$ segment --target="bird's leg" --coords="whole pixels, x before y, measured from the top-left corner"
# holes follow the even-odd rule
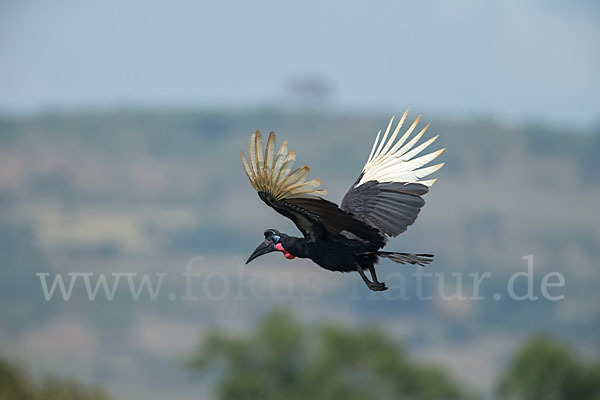
[[[388,289],[384,282],[379,282],[377,277],[374,265],[370,264],[369,269],[371,276],[372,276],[373,284],[378,286],[382,288],[382,289],[379,290],[386,290]]]
[[[370,281],[364,272],[363,267],[357,264],[357,270],[359,273],[361,277],[369,289],[375,291],[373,282]]]
[[[359,273],[361,277],[369,289],[373,291],[380,291],[387,290],[387,288],[384,284],[377,282],[373,283],[375,282],[370,281],[364,272],[364,271],[363,267],[359,264],[357,264],[357,270]]]

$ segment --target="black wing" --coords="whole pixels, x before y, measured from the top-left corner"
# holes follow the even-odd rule
[[[425,202],[421,196],[428,192],[428,187],[418,183],[408,183],[390,182],[382,183],[375,181],[370,181],[357,186],[351,187],[342,200],[341,209],[350,213],[356,218],[378,229],[379,233],[394,237],[405,231],[409,226],[413,224]]]
[[[283,143],[279,150],[275,154],[275,133],[270,133],[264,153],[261,134],[258,130],[249,140],[248,160],[241,152],[241,161],[250,183],[256,190],[263,201],[281,214],[291,219],[308,240],[313,241],[325,238],[329,238],[342,241],[349,240],[347,236],[342,236],[348,232],[354,235],[353,238],[358,238],[380,246],[384,243],[385,238],[374,228],[355,218],[349,213],[342,210],[335,204],[319,197],[327,192],[319,189],[320,182],[317,178],[307,182],[310,167],[304,166],[292,171],[295,160],[295,153],[287,148],[287,142]]]
[[[382,247],[385,238],[374,228],[355,218],[349,213],[339,208],[336,204],[321,198],[291,198],[278,200],[269,192],[259,191],[259,196],[265,203],[279,213],[292,220],[308,241],[315,241],[327,238],[345,240],[345,237],[338,237],[342,231],[350,232],[362,239]]]

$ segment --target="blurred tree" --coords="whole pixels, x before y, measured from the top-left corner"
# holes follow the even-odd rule
[[[268,314],[251,337],[227,337],[217,332],[209,336],[194,359],[193,366],[203,371],[224,365],[219,388],[220,399],[330,399],[334,398],[355,399],[393,399],[404,398],[429,400],[442,399],[460,399],[469,397],[438,368],[421,366],[409,360],[403,349],[376,329],[350,329],[327,325],[319,327],[315,333],[299,326],[287,312],[279,311]]]
[[[333,87],[330,81],[325,77],[317,75],[303,75],[292,79],[287,86],[290,97],[294,102],[307,105],[321,105],[333,94]]]
[[[525,344],[516,355],[501,379],[498,388],[498,394],[503,398],[519,400],[554,400],[571,399],[584,400],[591,399],[596,400],[600,399],[600,363],[588,364],[579,361],[565,345],[545,337],[535,337]]]
[[[0,400],[107,400],[109,397],[102,392],[101,390],[84,386],[73,380],[64,380],[49,376],[40,383],[32,381],[26,371],[20,367],[0,358]]]

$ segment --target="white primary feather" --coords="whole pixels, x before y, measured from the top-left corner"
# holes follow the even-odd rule
[[[432,143],[436,140],[438,135],[415,147],[414,147],[428,129],[429,124],[405,144],[407,140],[415,129],[420,119],[420,114],[400,139],[396,143],[395,141],[406,118],[408,111],[407,109],[388,140],[388,136],[393,123],[393,116],[380,142],[381,130],[378,134],[374,143],[369,157],[363,169],[363,175],[356,186],[374,180],[381,182],[393,182],[420,183],[430,187],[437,179],[419,180],[439,170],[444,165],[443,163],[423,168],[427,164],[443,153],[446,149],[441,149],[431,153],[415,158]]]

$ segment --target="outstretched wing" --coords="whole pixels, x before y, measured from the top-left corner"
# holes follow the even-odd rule
[[[420,210],[425,203],[422,197],[437,179],[420,180],[442,168],[443,163],[427,167],[425,166],[445,151],[445,148],[422,156],[416,157],[432,143],[436,140],[436,136],[415,147],[417,143],[428,129],[428,125],[412,138],[408,140],[420,120],[420,115],[399,140],[395,141],[408,114],[406,110],[393,133],[389,136],[394,118],[391,119],[381,140],[379,131],[369,157],[360,176],[344,197],[341,204],[342,209],[351,213],[357,218],[378,229],[381,234],[393,237],[405,231],[416,219]]]
[[[248,159],[240,152],[242,164],[251,184],[265,203],[281,214],[291,219],[307,239],[315,241],[328,236],[332,237],[338,235],[343,231],[348,231],[365,240],[383,244],[384,237],[375,229],[362,221],[355,218],[349,213],[340,209],[337,205],[320,197],[328,192],[324,190],[318,190],[321,182],[317,179],[306,182],[310,170],[308,166],[304,166],[292,171],[296,156],[293,150],[289,151],[286,140],[275,155],[275,135],[272,131],[269,136],[264,154],[261,133],[258,131],[250,137],[248,153]]]

